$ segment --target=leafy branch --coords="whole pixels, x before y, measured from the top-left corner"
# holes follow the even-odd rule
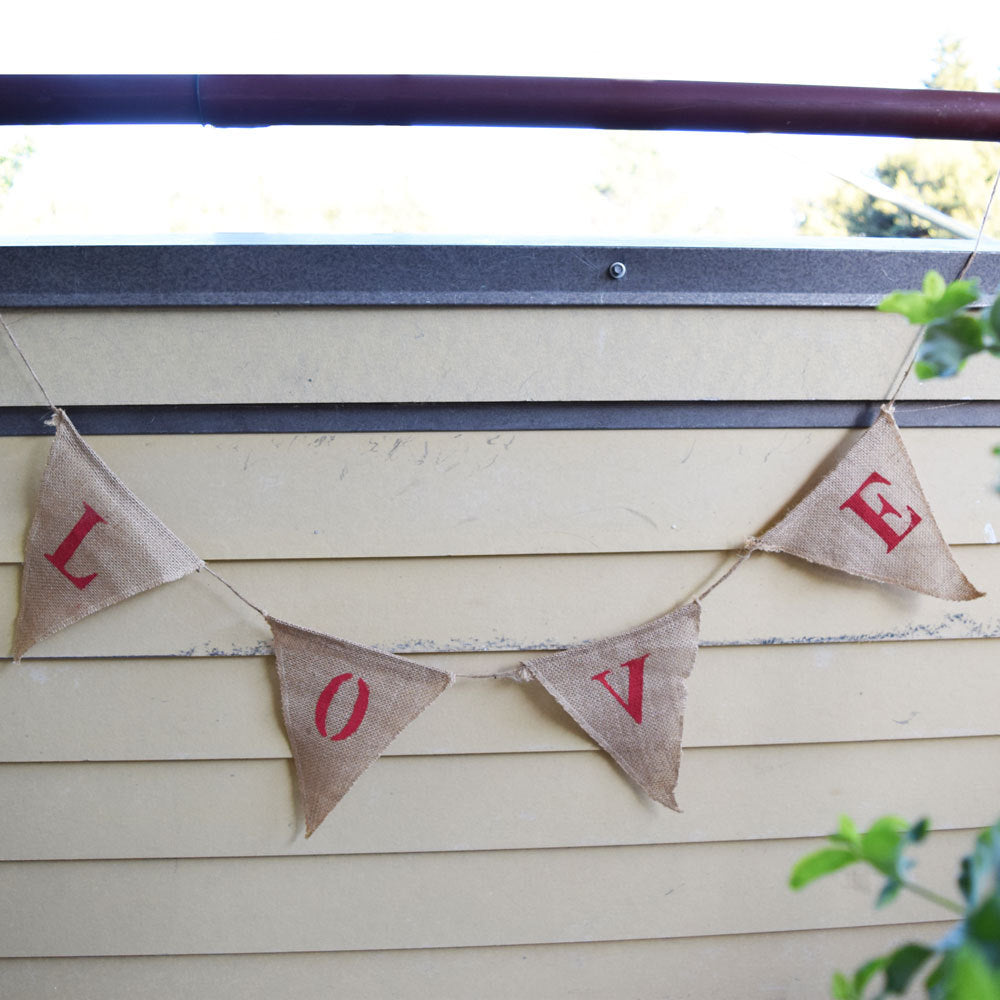
[[[918,378],[951,377],[961,371],[970,356],[985,351],[1000,358],[1000,297],[987,309],[969,309],[980,298],[979,279],[957,280],[947,284],[939,273],[933,270],[926,273],[921,291],[894,291],[881,301],[877,307],[880,311],[901,314],[913,324],[926,328],[918,352],[914,370]]]
[[[854,864],[867,864],[887,878],[874,904],[883,907],[904,890],[917,894],[961,917],[945,938],[935,944],[909,943],[863,964],[850,976],[838,971],[833,975],[832,994],[835,1000],[875,1000],[904,994],[919,971],[934,961],[924,982],[929,1000],[1000,1000],[1000,820],[978,835],[973,851],[961,859],[957,884],[962,901],[951,900],[910,880],[909,873],[915,863],[905,851],[926,838],[930,822],[924,818],[911,826],[897,816],[882,816],[864,833],[859,833],[852,819],[842,815],[837,832],[828,838],[832,845],[802,858],[791,871],[790,886],[796,890],[819,878]],[[877,975],[882,974],[882,990],[872,995],[867,990]]]

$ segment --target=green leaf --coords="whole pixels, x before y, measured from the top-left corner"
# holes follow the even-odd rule
[[[978,279],[953,281],[948,285],[937,271],[930,271],[924,277],[922,291],[895,291],[883,299],[877,307],[880,311],[902,314],[913,324],[923,325],[935,320],[950,318],[967,306],[977,301],[979,297]]]
[[[954,964],[954,952],[946,952],[939,963],[925,980],[925,986],[929,1000],[948,1000],[951,980]]]
[[[860,838],[855,823],[849,816],[841,815],[838,822],[838,832],[828,837],[831,841],[856,847],[860,847]],[[1000,451],[1000,445],[997,450]]]
[[[901,878],[903,873],[900,867],[901,856],[904,838],[908,828],[907,822],[899,817],[890,815],[877,819],[866,833],[862,834],[860,840],[860,848],[861,858],[871,864],[882,873],[890,877]]]
[[[983,891],[995,869],[995,862],[989,846],[977,842],[975,849],[972,853],[963,857],[960,864],[960,874],[958,880],[958,886],[969,907],[976,907],[981,899]]]
[[[984,333],[983,325],[978,317],[968,314],[962,314],[934,321],[928,328],[928,333],[936,337],[948,337],[972,353],[983,349],[984,344],[983,337]]]
[[[992,859],[996,879],[1000,884],[1000,819],[991,826],[981,831],[977,838],[977,848],[980,847],[987,851]]]
[[[894,900],[902,887],[902,883],[899,878],[891,877],[883,887],[878,896],[875,903],[876,908],[881,908]]]
[[[912,943],[901,947],[891,954],[885,967],[885,993],[897,995],[901,995],[905,993],[913,977],[934,953],[933,949],[922,944]]]
[[[834,972],[831,984],[831,993],[834,1000],[860,1000],[860,995],[854,988],[843,973],[838,971]]]
[[[960,892],[967,903],[974,903],[977,899],[983,872],[980,861],[975,852],[962,858],[960,864],[960,872],[957,882]]]
[[[919,292],[895,291],[884,298],[876,308],[880,311],[900,314],[907,318],[913,325],[922,325],[934,318],[930,304],[924,295]]]
[[[930,270],[925,275],[922,284],[922,291],[925,297],[930,300],[939,299],[945,292],[946,288],[946,284],[941,274],[934,270]]]
[[[924,380],[939,377],[948,378],[957,375],[965,365],[967,355],[960,347],[947,340],[937,342],[925,340],[920,346],[915,367],[918,377]]]
[[[855,972],[853,983],[854,990],[859,1000],[863,997],[865,988],[874,975],[885,968],[892,955],[886,955],[880,956],[866,963]]]
[[[977,301],[979,295],[978,278],[970,281],[954,281],[941,293],[931,305],[931,311],[934,318],[949,316]]]
[[[947,988],[943,995],[950,1000],[1000,1000],[1000,979],[978,947],[967,943],[953,953],[949,971]]]
[[[984,830],[978,835],[973,852],[962,858],[958,886],[967,903],[972,907],[979,905],[985,887],[991,875],[995,886],[1000,884],[1000,821],[993,826]],[[1000,447],[993,452],[1000,453]]]
[[[976,944],[980,951],[995,967],[1000,968],[1000,896],[995,891],[972,913],[965,920],[966,941]]]
[[[912,843],[918,843],[924,839],[929,831],[930,827],[930,821],[928,817],[923,817],[914,823],[907,832],[907,840]]]
[[[958,374],[968,357],[984,349],[983,327],[979,319],[970,315],[959,315],[929,323],[916,358],[923,366],[929,366],[935,376],[948,377]]]
[[[1000,337],[1000,295],[998,295],[988,313],[988,323],[992,330]]]
[[[820,877],[844,867],[858,860],[857,853],[843,848],[824,848],[799,860],[792,870],[789,881],[791,888],[798,889]]]

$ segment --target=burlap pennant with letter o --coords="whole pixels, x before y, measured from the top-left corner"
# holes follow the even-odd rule
[[[620,767],[655,800],[679,812],[674,793],[679,771],[684,710],[686,703],[686,679],[693,669],[698,647],[700,605],[692,602],[660,618],[616,636],[591,642],[524,663],[525,667],[593,739],[610,754]]]
[[[85,617],[135,595],[180,578],[200,568],[204,563],[131,493],[80,436],[63,410],[55,411],[56,430],[26,544],[19,611],[16,622],[13,654],[15,661],[40,640]]]
[[[313,832],[364,771],[381,755],[394,738],[451,684],[452,675],[385,653],[268,617],[273,637],[285,728],[292,749],[305,815],[307,837]]]
[[[851,574],[899,586],[947,600],[968,600],[984,596],[963,576],[934,519],[892,415],[885,411],[826,477],[773,528],[762,537],[756,547],[767,551],[783,552]]]

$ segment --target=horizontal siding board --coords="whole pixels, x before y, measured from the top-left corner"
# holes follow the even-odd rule
[[[823,399],[874,400],[886,398],[914,335],[904,319],[867,309],[525,307],[513,309],[442,307],[266,309],[262,308],[113,309],[5,311],[5,316],[50,394],[62,405],[249,403],[496,401],[551,400],[720,400]],[[907,382],[902,398],[929,400],[997,397],[992,359],[974,358],[957,379]],[[34,405],[40,395],[7,343],[0,343],[0,399],[8,405]]]
[[[604,753],[399,757],[377,761],[308,841],[303,836],[292,768],[287,761],[199,761],[156,763],[0,764],[0,860],[184,858],[465,851],[766,840],[824,835],[845,807],[865,826],[888,808],[904,816],[932,815],[937,829],[963,829],[991,824],[1000,794],[999,737],[961,740],[910,740],[885,743],[695,749],[685,753],[677,794],[683,815],[659,806],[631,785]]]
[[[121,436],[95,438],[92,444],[119,477],[204,559],[288,559],[643,551],[689,551],[734,548],[776,519],[862,432],[831,429],[724,429],[716,430],[547,431],[408,434]],[[914,429],[904,431],[908,449],[945,538],[952,544],[975,544],[994,539],[1000,527],[1000,496],[994,488],[996,430],[986,428]],[[0,438],[0,505],[6,514],[0,526],[0,561],[19,562],[49,447],[46,438]]]
[[[105,1000],[142,995],[150,1000],[175,1000],[181,983],[186,1000],[217,1000],[221,997],[262,1000],[293,996],[297,1000],[330,1000],[332,983],[338,995],[358,1000],[384,1000],[390,993],[395,1000],[494,1000],[549,1000],[556,996],[588,1000],[627,997],[631,1000],[663,1000],[665,982],[673,999],[698,1000],[739,997],[743,1000],[796,1000],[824,995],[833,969],[854,968],[865,957],[886,952],[905,941],[939,939],[949,927],[945,922],[700,938],[478,948],[263,955],[177,956],[68,959],[11,959],[0,961],[0,994],[24,1000],[46,1000],[53,996],[71,996],[76,1000]]]
[[[938,642],[720,647],[702,648],[689,684],[684,743],[689,747],[960,737],[999,734],[1000,673],[992,640]],[[10,762],[100,760],[253,759],[289,758],[290,752],[280,720],[273,663],[270,658],[219,657],[182,659],[38,660],[0,669],[0,760]],[[595,746],[540,685],[462,678],[389,744],[388,755],[428,755],[587,750]],[[459,673],[489,674],[516,666],[517,653],[417,654],[416,661]]]
[[[694,595],[732,561],[726,553],[701,552],[550,556],[221,563],[215,568],[252,600],[278,618],[400,653],[552,649],[616,633],[659,615]],[[758,553],[704,603],[701,640],[705,644],[765,644],[982,637],[1000,635],[1000,564],[991,545],[957,547],[958,563],[987,596],[972,602],[948,602],[868,581],[781,555]],[[166,585],[88,618],[35,646],[31,655],[43,657],[250,655],[269,650],[270,635],[263,621],[203,572]],[[19,566],[0,564],[0,617],[7,622],[8,649],[16,611]]]
[[[892,915],[871,906],[881,880],[863,871],[796,894],[788,891],[787,876],[797,857],[820,846],[816,839],[712,844],[384,855],[135,861],[8,862],[0,864],[0,922],[4,957],[172,954],[206,954],[473,946],[703,936],[939,920],[939,909],[919,898],[907,897],[894,904]],[[921,849],[921,879],[929,887],[947,891],[954,877],[954,859],[971,842],[970,830],[934,834]]]

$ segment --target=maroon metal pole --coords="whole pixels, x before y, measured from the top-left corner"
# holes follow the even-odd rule
[[[141,123],[197,123],[225,127],[320,124],[393,125],[466,125],[804,133],[1000,141],[1000,93],[675,81],[645,81],[546,77],[223,75],[187,76],[0,76],[0,124]]]

